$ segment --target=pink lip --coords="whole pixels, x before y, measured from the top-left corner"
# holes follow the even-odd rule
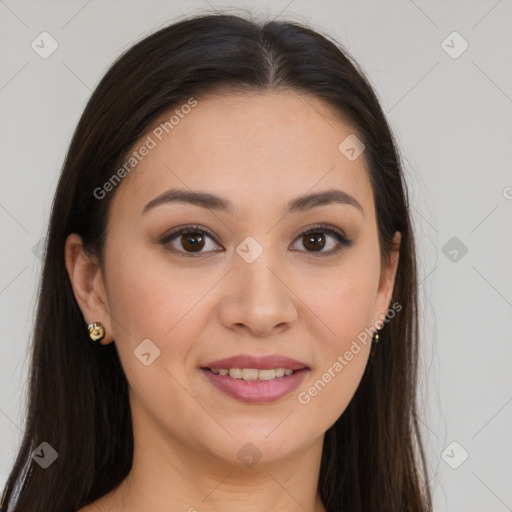
[[[262,403],[275,401],[287,395],[292,391],[299,386],[309,369],[303,368],[295,371],[290,375],[268,381],[248,381],[215,374],[205,367],[200,369],[213,385],[230,397],[237,399],[243,402],[254,403]],[[239,367],[240,368],[247,368],[252,367],[247,365],[239,366],[232,366],[230,363],[229,368]],[[282,367],[291,367],[286,365],[278,365],[271,368]],[[227,368],[224,366],[218,366],[218,368]],[[260,366],[259,369],[265,369]]]
[[[305,363],[286,357],[278,355],[270,355],[261,357],[242,354],[236,356],[215,361],[201,366],[202,368],[217,369],[242,368],[255,369],[289,368],[293,370],[310,369]]]

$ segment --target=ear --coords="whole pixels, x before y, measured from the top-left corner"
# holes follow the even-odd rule
[[[393,247],[388,260],[385,260],[382,266],[376,302],[375,316],[373,325],[374,325],[380,329],[382,326],[390,305],[391,300],[394,287],[399,258],[399,251],[401,239],[401,233],[396,231],[393,238]]]
[[[113,341],[113,335],[103,279],[102,273],[97,258],[90,255],[84,250],[82,239],[78,234],[73,233],[68,236],[65,245],[65,263],[75,297],[87,324],[94,322],[101,322],[105,329],[105,337],[101,340],[101,344],[106,345]]]

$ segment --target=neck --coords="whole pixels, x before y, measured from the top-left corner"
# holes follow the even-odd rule
[[[159,456],[147,449],[135,449],[132,469],[124,481],[114,492],[112,512],[129,512],[181,510],[188,512],[239,512],[242,507],[245,512],[259,512],[271,510],[279,510],[283,512],[296,512],[301,511],[326,512],[317,488],[323,438],[320,438],[304,452],[280,461],[275,461],[264,464],[260,462],[252,467],[246,467],[229,463],[214,462],[197,454],[175,453],[169,458],[160,452]]]

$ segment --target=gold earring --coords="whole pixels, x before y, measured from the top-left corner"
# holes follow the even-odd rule
[[[98,345],[105,336],[105,330],[101,322],[94,322],[89,324],[88,323],[89,336],[93,344]]]
[[[379,339],[379,333],[378,335],[379,330],[377,330],[372,338],[372,341],[370,355],[373,356],[375,355],[375,344],[378,343]]]

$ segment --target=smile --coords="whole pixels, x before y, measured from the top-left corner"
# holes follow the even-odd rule
[[[232,398],[248,403],[268,403],[276,401],[284,397],[289,394],[298,387],[310,370],[305,368],[298,370],[294,370],[281,368],[260,370],[256,369],[238,368],[222,369],[214,370],[207,368],[201,368],[201,370],[210,383],[218,390]]]

